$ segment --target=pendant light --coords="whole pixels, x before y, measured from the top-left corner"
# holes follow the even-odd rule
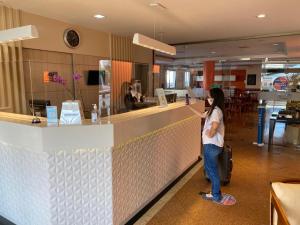
[[[39,36],[38,32],[35,26],[33,25],[29,25],[25,26],[19,27],[3,30],[0,31],[0,43],[5,43],[17,41],[30,39],[34,38],[38,38]]]
[[[144,35],[137,33],[135,33],[133,39],[133,44],[134,44],[147,48],[157,51],[167,54],[174,55],[176,55],[176,49],[175,47],[162,42],[156,40],[148,37]]]
[[[173,46],[167,44],[160,41],[156,40],[156,19],[154,19],[154,39],[151,38],[146,36],[139,33],[135,33],[133,37],[133,44],[134,44],[147,48],[157,51],[167,54],[172,55],[176,55],[176,48]],[[150,7],[157,8],[162,11],[167,10],[167,7],[162,4],[158,2],[151,2],[149,5]]]

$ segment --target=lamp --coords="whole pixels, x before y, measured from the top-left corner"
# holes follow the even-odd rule
[[[138,33],[135,33],[133,38],[133,42],[132,43],[143,47],[158,51],[164,53],[172,55],[176,55],[176,49],[175,47],[164,43],[148,37]]]
[[[158,65],[154,64],[153,67],[153,71],[152,72],[156,74],[159,74],[160,72],[160,65]]]
[[[33,25],[29,25],[25,26],[19,27],[3,30],[0,31],[0,43],[5,43],[10,42],[23,40],[35,38],[38,38],[39,36],[38,32],[35,26]]]

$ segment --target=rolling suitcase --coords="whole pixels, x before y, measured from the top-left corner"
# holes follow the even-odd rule
[[[221,182],[222,185],[226,185],[230,183],[232,168],[233,168],[232,155],[232,150],[230,146],[229,145],[225,145],[223,149],[223,150],[219,156],[218,163],[219,174]],[[208,182],[210,180],[204,168],[204,176]]]

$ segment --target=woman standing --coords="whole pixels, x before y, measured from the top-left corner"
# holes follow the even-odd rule
[[[202,136],[204,148],[204,164],[205,170],[208,176],[211,181],[212,185],[211,193],[207,193],[201,192],[202,198],[206,200],[212,200],[216,202],[220,202],[222,200],[222,196],[220,186],[220,177],[218,171],[218,156],[222,151],[224,143],[225,126],[224,125],[224,95],[223,91],[219,88],[214,88],[209,91],[208,101],[210,105],[209,111],[205,113],[204,117],[206,118],[203,130]]]

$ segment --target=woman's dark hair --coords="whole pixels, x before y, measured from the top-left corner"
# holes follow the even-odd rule
[[[210,96],[214,99],[208,114],[209,117],[211,115],[213,111],[216,106],[220,108],[223,114],[223,120],[225,120],[225,115],[224,110],[225,112],[224,98],[224,94],[222,90],[223,89],[217,88],[214,88],[210,89]]]

